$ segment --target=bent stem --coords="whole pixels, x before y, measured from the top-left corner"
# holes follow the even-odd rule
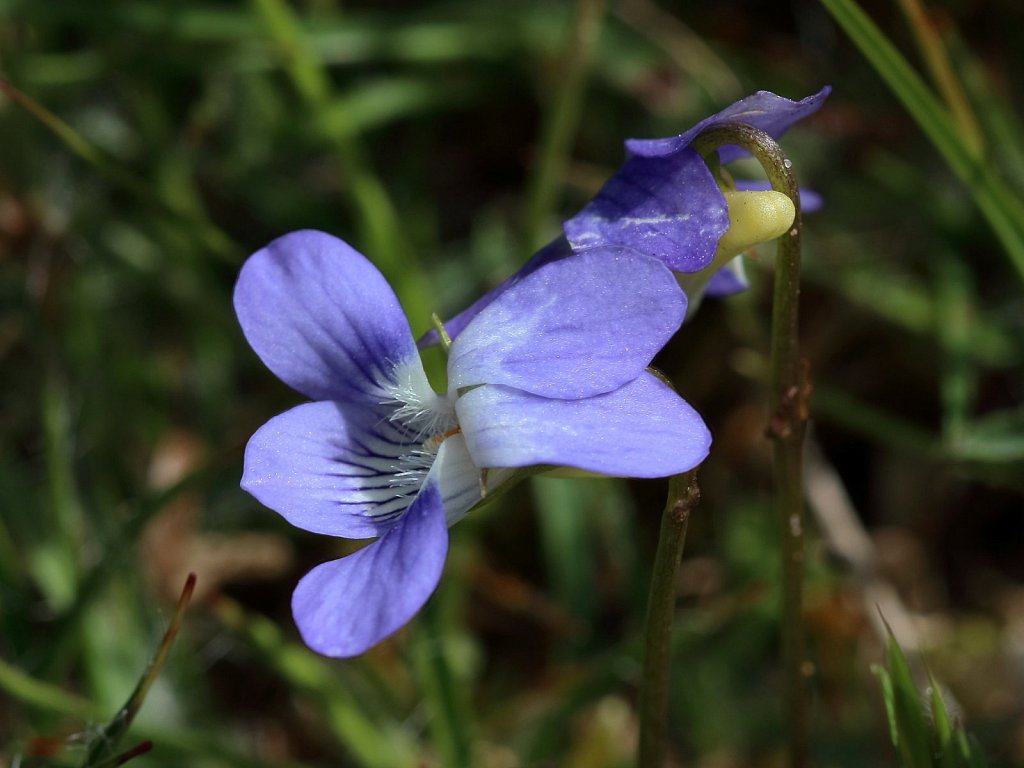
[[[789,232],[778,239],[772,313],[770,380],[770,418],[765,432],[774,444],[773,473],[776,509],[782,536],[783,594],[782,639],[786,685],[785,698],[790,767],[800,768],[807,763],[807,734],[804,688],[805,683],[802,614],[803,549],[802,446],[808,412],[807,403],[810,391],[806,368],[798,353],[798,320],[801,219],[798,188],[789,161],[771,136],[751,125],[736,123],[719,125],[702,132],[690,145],[705,159],[721,146],[736,145],[748,151],[761,163],[773,189],[790,197],[796,209],[795,221]]]
[[[699,500],[699,490],[696,482],[697,468],[670,478],[668,496],[662,518],[649,595],[644,636],[645,641],[639,709],[640,729],[638,752],[638,768],[659,768],[663,765],[666,750],[667,708],[671,654],[671,636],[676,590],[676,574],[681,558],[690,514]]]

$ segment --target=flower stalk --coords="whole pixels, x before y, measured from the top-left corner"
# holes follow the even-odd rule
[[[640,730],[638,750],[638,768],[660,768],[664,763],[666,749],[667,711],[671,654],[671,639],[676,590],[676,575],[684,546],[689,517],[699,500],[699,491],[696,480],[697,467],[687,472],[672,476],[669,481],[669,489],[660,529],[648,601],[644,641],[644,653],[640,702]]]
[[[801,216],[799,190],[792,172],[792,165],[772,136],[748,124],[730,123],[707,129],[692,142],[692,148],[706,158],[721,146],[734,145],[750,152],[761,164],[773,189],[789,196],[796,209],[792,229],[778,239],[772,315],[770,381],[770,418],[765,432],[774,444],[773,475],[775,490],[775,505],[782,535],[783,593],[782,640],[786,685],[785,708],[790,767],[803,768],[807,759],[807,734],[805,700],[805,667],[802,616],[803,553],[802,446],[807,418],[810,389],[806,368],[798,350],[798,320]]]

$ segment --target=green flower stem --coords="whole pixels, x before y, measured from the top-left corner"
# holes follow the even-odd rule
[[[670,678],[671,638],[676,590],[676,575],[684,546],[689,516],[699,499],[695,469],[670,478],[668,496],[662,518],[652,577],[647,609],[642,680],[639,708],[640,712],[640,731],[638,753],[638,768],[660,768],[664,763],[667,740],[667,707]]]
[[[778,239],[772,316],[770,394],[771,413],[766,433],[775,442],[773,469],[776,509],[782,535],[783,579],[783,656],[786,680],[785,700],[790,766],[800,768],[806,764],[807,740],[802,610],[803,552],[802,446],[807,418],[807,405],[810,389],[806,371],[798,350],[798,320],[801,219],[798,188],[788,160],[776,142],[766,133],[747,124],[724,124],[706,130],[692,142],[691,147],[705,158],[720,146],[736,145],[750,152],[761,164],[773,188],[792,198],[796,211],[792,229]]]

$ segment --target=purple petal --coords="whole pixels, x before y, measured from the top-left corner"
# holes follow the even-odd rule
[[[489,467],[517,467],[551,464],[606,474],[639,477],[661,477],[685,471],[699,464],[706,456],[712,439],[700,416],[670,388],[653,375],[645,372],[633,382],[606,394],[578,400],[558,400],[539,397],[507,387],[485,386],[473,389],[458,399],[456,407],[468,447],[478,465]]]
[[[476,300],[466,309],[444,323],[446,331],[451,339],[455,339],[472,319],[485,307],[526,276],[547,263],[570,256],[573,252],[564,236],[553,241],[536,253],[517,271],[497,286]],[[426,348],[438,344],[438,335],[434,329],[425,334],[418,342],[419,348]]]
[[[234,293],[235,308],[245,336],[260,358],[280,379],[311,399],[380,402],[383,382],[390,380],[394,367],[417,356],[414,340],[397,298],[379,271],[364,257],[341,240],[319,231],[301,231],[287,234],[251,256],[243,265]]]
[[[564,223],[565,234],[573,246],[625,245],[663,260],[673,271],[688,272],[703,268],[712,260],[718,239],[728,226],[727,211],[717,187],[709,186],[710,173],[693,152],[684,152],[693,138],[708,126],[731,121],[749,122],[777,137],[792,124],[818,110],[832,89],[828,87],[798,103],[761,90],[697,124],[685,133],[664,139],[626,141],[628,160],[581,212]],[[534,256],[520,271],[445,324],[450,336],[455,339],[478,312],[530,271],[566,254],[566,241],[556,241]],[[804,212],[816,211],[819,202],[802,190],[801,199]],[[726,147],[719,151],[725,161],[743,154],[735,147]],[[436,333],[429,332],[421,341],[421,347],[437,343]]]
[[[626,141],[627,151],[632,155],[644,157],[664,157],[682,151],[705,128],[729,122],[739,122],[752,125],[777,138],[793,124],[805,118],[819,109],[831,91],[831,87],[827,86],[816,94],[796,102],[766,91],[761,91],[738,101],[714,115],[701,121],[679,136],[660,139],[631,139]],[[718,150],[723,163],[747,154],[737,147],[729,146]]]
[[[715,297],[722,297],[735,294],[746,290],[749,286],[749,282],[746,277],[741,256],[739,255],[712,275],[705,288],[705,295]]]
[[[801,214],[812,213],[819,211],[824,205],[822,196],[817,192],[804,188],[800,188],[799,193]],[[736,180],[735,185],[737,190],[746,191],[760,191],[772,189],[769,181],[741,180]]]
[[[628,246],[662,261],[674,272],[692,272],[705,268],[713,258],[718,240],[730,225],[724,198],[707,166],[695,151],[686,150],[663,157],[630,157],[582,211],[564,223],[563,228],[573,248],[610,245]]]
[[[685,314],[686,299],[669,270],[658,261],[624,248],[607,247],[580,251],[576,256],[551,262],[517,282],[478,314],[451,345],[448,362],[449,388],[454,391],[478,384],[503,384],[544,396],[566,398],[586,397],[615,389],[638,375],[679,326]]]
[[[338,402],[323,401],[300,405],[273,418],[254,434],[246,447],[242,487],[265,505],[278,512],[295,526],[314,532],[351,538],[376,537],[387,531],[410,504],[408,489],[395,482],[399,458],[411,449],[409,436],[381,415],[361,407]]]
[[[404,516],[382,538],[349,556],[317,566],[300,581],[293,594],[292,603],[293,616],[305,643],[318,653],[333,657],[351,657],[362,653],[399,629],[420,609],[435,589],[443,569],[448,545],[448,537],[443,505],[436,484],[430,482],[421,491]]]

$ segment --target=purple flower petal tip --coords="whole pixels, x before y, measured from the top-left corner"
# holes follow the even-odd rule
[[[626,141],[627,159],[590,202],[577,214],[564,222],[563,229],[573,249],[612,245],[629,247],[659,259],[675,272],[696,272],[711,264],[719,240],[729,227],[728,210],[716,181],[704,162],[689,146],[695,137],[707,128],[729,122],[748,122],[776,137],[819,108],[831,90],[827,88],[798,102],[763,90],[733,104],[676,136],[660,139],[632,139]],[[738,147],[726,146],[719,149],[720,160],[727,162],[744,153]]]
[[[416,347],[407,321],[393,292],[377,268],[344,241],[322,232],[306,230],[284,235],[251,256],[242,267],[234,292],[234,306],[245,336],[256,353],[279,378],[312,400],[353,400],[375,403],[381,397],[381,361],[401,362],[416,357]]]
[[[482,386],[461,397],[456,405],[470,451],[488,466],[519,467],[546,464],[574,467],[603,474],[650,478],[667,476],[689,470],[707,458],[712,436],[696,411],[658,378],[646,372],[628,384],[604,395],[571,401],[543,398],[506,387]]]
[[[733,261],[721,268],[711,276],[705,288],[705,295],[713,297],[724,297],[745,291],[749,286],[743,267],[742,257],[737,257]]]
[[[665,157],[679,152],[688,147],[695,137],[707,128],[729,122],[740,122],[752,125],[777,138],[792,125],[818,111],[831,92],[831,86],[825,86],[819,92],[799,101],[794,101],[767,91],[759,91],[734,103],[716,114],[699,122],[688,130],[677,136],[659,139],[630,139],[625,142],[628,154],[643,157]],[[724,163],[744,153],[736,147],[725,147],[719,153]]]
[[[400,629],[423,605],[435,589],[443,570],[448,544],[448,533],[440,494],[435,485],[428,485],[421,492],[404,517],[383,537],[351,555],[317,566],[300,581],[293,594],[292,603],[293,616],[304,641],[310,648],[326,656],[343,658],[359,655]]]

